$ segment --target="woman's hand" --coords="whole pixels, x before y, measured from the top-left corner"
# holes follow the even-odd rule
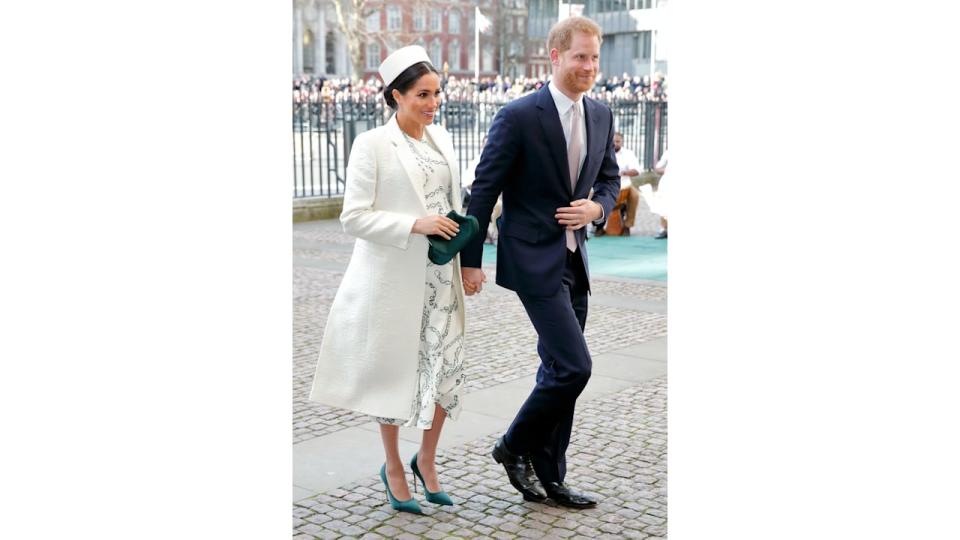
[[[411,232],[418,234],[429,235],[438,235],[448,240],[455,236],[459,230],[459,225],[451,219],[441,215],[431,215],[426,217],[418,218],[415,222]]]
[[[482,285],[486,280],[485,273],[479,268],[461,267],[461,275],[465,293],[468,296],[478,293],[482,290]]]

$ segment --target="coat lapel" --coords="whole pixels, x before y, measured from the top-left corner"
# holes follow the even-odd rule
[[[424,190],[424,186],[420,180],[421,176],[413,154],[398,125],[395,115],[388,122],[386,126],[391,142],[396,152],[396,156],[400,162],[408,180],[412,186],[417,195],[424,213],[427,213]]]
[[[539,110],[539,118],[544,137],[551,152],[558,176],[565,191],[572,197],[572,190],[570,185],[566,144],[563,129],[555,103],[546,84],[539,92],[537,100],[537,106]]]

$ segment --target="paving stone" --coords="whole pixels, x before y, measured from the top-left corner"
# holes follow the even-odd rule
[[[398,529],[390,525],[386,525],[376,528],[375,532],[379,534],[388,538],[394,538],[403,532]]]
[[[334,519],[325,514],[317,514],[312,514],[305,517],[305,520],[311,523],[318,525],[322,525]]]
[[[491,527],[479,524],[472,526],[472,530],[484,537],[488,537],[496,530]]]
[[[412,523],[403,527],[403,530],[413,534],[421,534],[429,530],[429,527],[421,523]]]
[[[325,531],[323,527],[310,523],[309,523],[298,528],[299,532],[305,533],[313,536],[317,536],[321,534]]]
[[[658,536],[666,536],[667,532],[666,528],[662,526],[647,526],[644,530],[647,534]]]
[[[507,521],[502,521],[498,524],[498,528],[502,531],[510,533],[518,533],[522,528],[521,526],[515,523]]]

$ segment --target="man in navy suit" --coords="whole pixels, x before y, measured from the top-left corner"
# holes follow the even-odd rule
[[[621,188],[613,141],[614,129],[612,111],[605,105],[582,95],[593,87],[599,67],[601,28],[586,17],[572,17],[555,24],[547,39],[554,74],[550,83],[538,91],[507,104],[494,119],[475,175],[468,212],[478,219],[481,231],[485,231],[495,202],[502,192],[503,221],[498,242],[497,284],[516,291],[538,335],[538,351],[541,361],[536,385],[509,428],[494,446],[493,457],[504,466],[510,482],[527,500],[542,501],[548,497],[565,507],[584,508],[595,506],[595,500],[565,485],[566,459],[576,400],[590,378],[592,361],[582,332],[586,323],[589,274],[585,242],[585,227],[589,222],[602,223],[610,213]],[[462,277],[467,294],[479,293],[486,278],[481,268],[482,235],[461,252]]]

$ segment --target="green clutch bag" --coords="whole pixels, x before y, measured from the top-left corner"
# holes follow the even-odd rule
[[[428,257],[431,262],[438,265],[445,264],[454,258],[456,254],[470,242],[479,231],[479,225],[477,219],[473,216],[463,216],[452,210],[446,216],[459,224],[459,230],[456,236],[448,240],[438,235],[427,235],[429,244]]]

